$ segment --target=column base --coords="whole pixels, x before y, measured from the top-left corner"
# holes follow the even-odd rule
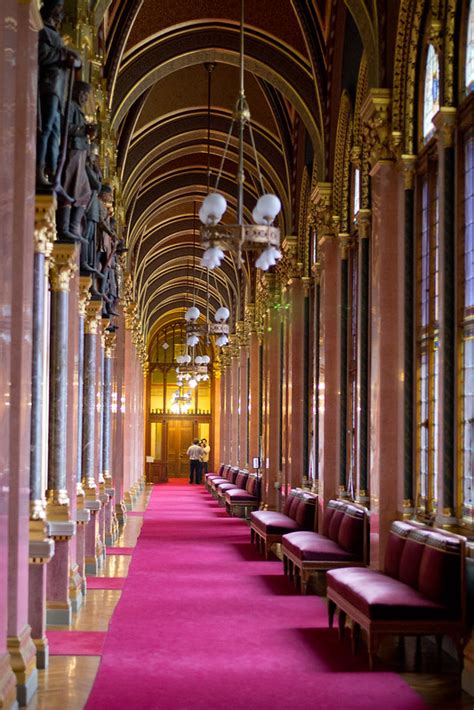
[[[124,500],[117,503],[115,509],[119,530],[123,529],[127,519],[127,511],[126,504]]]
[[[3,710],[17,710],[18,706],[17,695],[17,686],[15,673],[13,671],[10,664],[10,656],[8,652],[0,658],[0,707]]]
[[[7,646],[10,656],[11,667],[16,677],[17,686],[16,689],[18,705],[21,707],[28,705],[36,691],[38,686],[38,674],[36,664],[36,648],[31,637],[31,628],[28,624],[23,630],[19,636],[11,637],[7,637]]]
[[[127,511],[132,511],[134,501],[131,490],[124,493],[124,503]]]
[[[37,669],[42,670],[47,669],[49,665],[49,644],[46,636],[39,639],[33,639],[36,649],[36,663]]]
[[[72,611],[70,602],[47,602],[46,622],[48,626],[69,626],[72,621]]]
[[[83,604],[82,583],[82,578],[79,573],[78,565],[71,568],[69,576],[69,596],[71,604],[71,608],[73,613],[77,613]]]

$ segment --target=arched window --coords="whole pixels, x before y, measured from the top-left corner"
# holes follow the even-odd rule
[[[467,24],[466,54],[465,69],[465,82],[466,94],[474,90],[474,1],[471,0]]]
[[[440,106],[439,97],[439,61],[435,50],[432,44],[429,44],[426,58],[423,107],[423,137],[425,140],[431,136],[434,130],[432,119],[439,110]]]

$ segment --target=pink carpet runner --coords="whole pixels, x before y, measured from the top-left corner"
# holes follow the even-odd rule
[[[249,544],[249,529],[242,520],[230,518],[200,487],[165,485],[154,488],[130,567],[127,582],[110,624],[97,677],[86,709],[227,710],[269,710],[346,710],[420,710],[427,708],[421,699],[398,675],[388,672],[367,672],[367,656],[353,657],[348,642],[339,643],[336,630],[328,630],[325,604],[319,597],[298,595],[283,575],[280,561],[263,561]]]

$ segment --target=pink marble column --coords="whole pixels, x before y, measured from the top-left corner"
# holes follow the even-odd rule
[[[37,66],[37,26],[33,24],[29,5],[6,0],[2,5],[3,28],[0,34],[0,93],[2,97],[0,110],[1,144],[0,190],[2,197],[1,237],[3,274],[0,295],[2,335],[0,349],[3,386],[1,400],[2,419],[1,448],[2,452],[0,508],[0,698],[4,697],[6,708],[14,704],[11,673],[7,667],[8,655],[17,681],[17,698],[20,706],[28,703],[37,688],[36,652],[28,622],[29,498],[31,361],[33,264],[35,197],[36,88]]]
[[[371,503],[370,548],[371,567],[380,568],[383,564],[384,548],[391,522],[402,513],[403,499],[403,375],[404,362],[403,347],[403,289],[399,286],[404,282],[403,251],[399,235],[403,233],[403,186],[401,176],[393,162],[381,161],[376,164],[371,173],[373,227],[371,241],[372,250],[371,321],[371,390],[370,413],[370,492]]]
[[[289,331],[290,325],[288,316],[289,314],[289,293],[285,286],[282,290],[282,308],[280,312],[283,330],[283,340],[281,346],[283,350],[281,354],[282,371],[281,376],[281,465],[280,480],[281,486],[280,493],[282,505],[289,488],[290,475],[289,448],[290,406],[289,358]]]
[[[225,463],[232,464],[232,450],[231,446],[232,426],[232,372],[230,362],[231,360],[230,353],[226,353],[226,357],[228,362],[225,372],[225,380],[226,378],[225,386],[226,390],[225,397],[225,410],[224,414],[226,422],[225,431],[225,439],[226,453],[227,459]]]
[[[258,333],[254,331],[249,334],[249,368],[250,372],[249,401],[249,460],[252,464],[252,458],[261,456],[259,436],[261,411],[260,413],[260,345]]]
[[[124,479],[124,413],[121,406],[122,391],[124,391],[125,383],[125,326],[123,318],[120,318],[119,327],[116,334],[115,365],[112,375],[111,434],[111,457],[113,474],[114,494],[114,507],[119,529],[123,528],[126,521],[126,509],[124,499],[125,486]]]
[[[249,458],[248,443],[248,421],[249,399],[248,374],[249,372],[248,364],[249,352],[246,335],[241,343],[240,350],[239,377],[240,377],[239,396],[239,467],[248,469],[251,463]]]
[[[231,352],[232,356],[230,369],[231,375],[231,427],[230,440],[231,460],[232,466],[239,466],[239,452],[240,448],[239,443],[239,395],[240,381],[239,370],[240,360],[239,347],[237,343],[237,336],[232,336]]]
[[[217,471],[221,462],[223,461],[222,457],[221,446],[222,442],[221,437],[221,418],[222,396],[222,379],[220,366],[212,365],[211,388],[211,410],[212,414],[211,427],[211,439],[209,443],[211,449],[209,465],[209,471]]]
[[[266,380],[265,392],[264,437],[265,442],[264,461],[263,500],[265,506],[271,509],[278,509],[280,498],[279,492],[281,485],[281,468],[280,464],[281,436],[280,416],[281,412],[281,385],[280,381],[281,359],[281,314],[279,309],[275,307],[276,296],[273,292],[275,285],[275,275],[270,273],[267,277],[271,285],[272,303],[267,312],[267,326],[264,338],[264,376]]]
[[[329,500],[338,496],[339,476],[339,379],[340,374],[339,319],[339,248],[336,238],[326,237],[320,248],[323,265],[320,283],[320,369],[319,392],[319,478],[318,486],[319,496],[319,525],[321,530],[323,512]]]
[[[304,419],[307,414],[304,410],[304,327],[304,286],[301,278],[293,278],[288,287],[289,310],[288,315],[288,415],[288,478],[287,482],[289,487],[300,486],[307,471],[303,470],[304,434],[305,430]]]

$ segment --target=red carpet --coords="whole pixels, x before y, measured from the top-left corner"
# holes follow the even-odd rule
[[[87,590],[119,590],[123,589],[126,577],[87,577]]]
[[[134,552],[135,548],[133,547],[107,547],[106,550],[106,554],[109,555],[132,555]]]
[[[367,672],[367,655],[352,656],[348,642],[339,643],[336,630],[328,630],[325,603],[317,597],[297,595],[282,574],[281,562],[263,561],[249,544],[249,529],[240,519],[230,519],[199,486],[155,486],[131,563],[126,585],[111,621],[97,677],[87,704],[87,709],[226,710],[296,710],[421,710],[426,707],[420,697],[396,674],[388,672]]]
[[[48,630],[47,634],[50,655],[75,655],[82,656],[101,655],[106,634],[105,632],[97,632],[89,631],[85,632],[73,631],[60,631]]]

